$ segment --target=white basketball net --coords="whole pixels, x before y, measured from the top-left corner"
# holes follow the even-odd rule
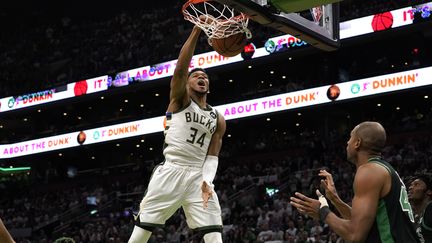
[[[226,5],[215,2],[211,4],[210,0],[207,1],[203,0],[190,0],[185,4],[183,6],[183,10],[184,18],[201,28],[205,32],[209,39],[209,43],[211,44],[211,39],[221,39],[240,33],[245,33],[248,39],[252,38],[251,32],[247,29],[249,18],[243,13],[236,14],[234,9]],[[205,20],[200,19],[200,16],[204,16]]]

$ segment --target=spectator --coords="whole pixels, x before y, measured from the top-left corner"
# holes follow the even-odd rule
[[[432,210],[432,182],[431,175],[423,174],[419,174],[414,176],[410,184],[408,192],[408,197],[413,209],[416,231],[418,235],[422,242],[428,242],[432,241],[431,234],[432,236],[432,230],[427,227],[421,227],[424,225],[431,225],[426,223],[428,219],[426,215],[425,217],[425,212]]]

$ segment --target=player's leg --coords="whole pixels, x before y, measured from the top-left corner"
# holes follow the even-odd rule
[[[136,226],[134,226],[134,228],[130,238],[128,242],[131,243],[146,243],[149,239],[152,233],[151,231],[148,231],[140,227]]]
[[[183,184],[182,179],[184,171],[172,168],[165,164],[156,166],[153,172],[145,195],[140,205],[140,210],[137,216],[135,216],[135,226],[128,243],[143,243],[147,242],[151,235],[151,234],[156,227],[163,227],[167,219],[173,215],[175,211],[179,208],[181,204],[180,200],[182,197],[184,191],[176,187]]]
[[[204,240],[205,243],[220,243],[224,242],[222,240],[222,234],[219,232],[211,232],[213,233],[208,233],[203,236]]]
[[[222,221],[221,210],[216,192],[214,191],[211,198],[209,200],[207,209],[203,207],[203,201],[201,195],[201,190],[202,176],[200,170],[195,173],[191,174],[189,180],[191,183],[187,189],[187,195],[184,202],[182,206],[184,210],[187,222],[189,227],[195,231],[204,234],[204,241],[207,243],[222,243],[222,228],[223,230]]]

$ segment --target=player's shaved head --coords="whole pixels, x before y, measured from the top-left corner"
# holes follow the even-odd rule
[[[195,72],[200,71],[206,74],[207,75],[208,75],[205,69],[201,68],[195,68],[193,69],[189,72],[188,77],[190,76]]]
[[[373,153],[381,153],[386,143],[386,134],[385,130],[381,124],[377,122],[366,121],[361,123],[356,127],[355,132],[356,136],[361,139],[361,147],[365,150],[369,151]]]

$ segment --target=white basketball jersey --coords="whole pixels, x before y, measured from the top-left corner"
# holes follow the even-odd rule
[[[217,111],[209,105],[203,109],[191,99],[191,104],[182,110],[174,113],[167,112],[166,120],[164,148],[163,153],[167,161],[181,165],[199,167],[201,168],[207,155],[208,149],[212,136],[216,130],[217,126]]]

